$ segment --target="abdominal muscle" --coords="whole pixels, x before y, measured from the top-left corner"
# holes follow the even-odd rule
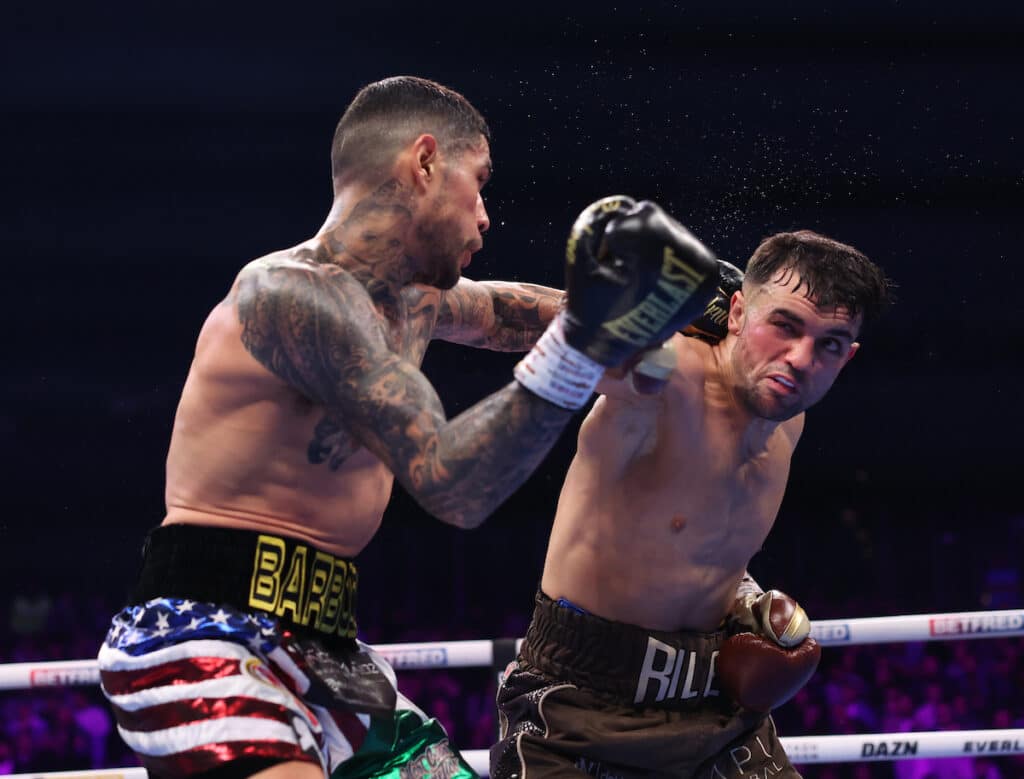
[[[707,631],[717,629],[734,596],[736,585],[750,556],[734,541],[728,542],[704,525],[710,523],[694,512],[685,513],[649,495],[638,500],[641,491],[622,483],[607,492],[591,482],[588,489],[586,476],[570,473],[551,537],[541,588],[552,599],[563,597],[597,616],[654,630],[688,630]]]
[[[782,497],[789,460],[772,455],[742,464],[728,454],[732,446],[721,430],[711,430],[712,420],[696,412],[679,411],[685,404],[677,397],[669,404],[631,407],[607,398],[600,399],[581,429],[578,450],[563,488],[551,536],[541,587],[550,598],[564,598],[599,616],[654,630],[716,630],[734,600],[737,583],[771,528]]]

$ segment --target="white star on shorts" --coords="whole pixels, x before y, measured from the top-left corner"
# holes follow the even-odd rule
[[[228,622],[229,616],[222,609],[218,609],[218,611],[212,615],[211,614],[211,619],[216,623],[226,625]]]

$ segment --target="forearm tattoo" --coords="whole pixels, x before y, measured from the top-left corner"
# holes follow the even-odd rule
[[[415,365],[394,352],[387,342],[382,321],[363,286],[338,266],[287,264],[250,267],[239,279],[237,302],[244,346],[255,358],[305,396],[324,407],[328,416],[390,467],[398,481],[429,511],[451,523],[468,527],[479,523],[513,492],[539,464],[571,417],[571,413],[540,399],[514,382],[448,422],[435,390]],[[310,462],[326,459],[310,448]]]
[[[469,282],[444,293],[438,319],[438,337],[472,346],[498,351],[525,351],[532,347],[557,312],[564,296],[563,291],[538,285],[512,282]]]

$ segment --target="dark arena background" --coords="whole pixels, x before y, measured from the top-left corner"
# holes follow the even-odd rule
[[[750,569],[762,584],[790,592],[818,619],[1024,608],[1022,461],[1024,142],[1024,14],[1019,3],[881,2],[835,3],[387,3],[280,4],[43,2],[6,2],[0,11],[3,316],[3,513],[0,517],[0,662],[92,658],[135,573],[142,537],[162,519],[163,467],[173,416],[201,323],[247,260],[308,238],[320,227],[330,205],[329,146],[337,117],[360,86],[391,74],[431,77],[466,94],[492,126],[495,174],[484,194],[493,225],[467,276],[562,285],[563,243],[575,215],[594,198],[619,193],[657,200],[723,257],[743,265],[762,236],[807,227],[858,246],[898,283],[898,301],[808,421],[778,522]],[[576,444],[574,426],[527,484],[477,531],[458,531],[429,518],[397,487],[379,534],[361,557],[360,617],[365,640],[382,643],[522,636],[527,624],[560,485]],[[1024,727],[1024,639],[1010,638],[830,648],[809,687],[775,714],[781,736]],[[0,773],[133,765],[96,687],[0,691]],[[461,749],[484,749],[494,736],[494,674],[483,669],[401,673],[402,690],[442,720]],[[452,416],[510,380],[516,357],[435,343],[423,366]],[[806,777],[1024,778],[1021,756],[805,765]]]

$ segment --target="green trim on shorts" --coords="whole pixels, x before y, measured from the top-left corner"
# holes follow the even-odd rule
[[[432,718],[424,722],[415,712],[404,710],[395,712],[394,722],[373,722],[365,741],[354,756],[340,765],[331,775],[331,779],[405,779],[412,777],[427,779],[478,779],[478,775],[468,765],[457,750],[449,744],[448,736],[438,721]]]

